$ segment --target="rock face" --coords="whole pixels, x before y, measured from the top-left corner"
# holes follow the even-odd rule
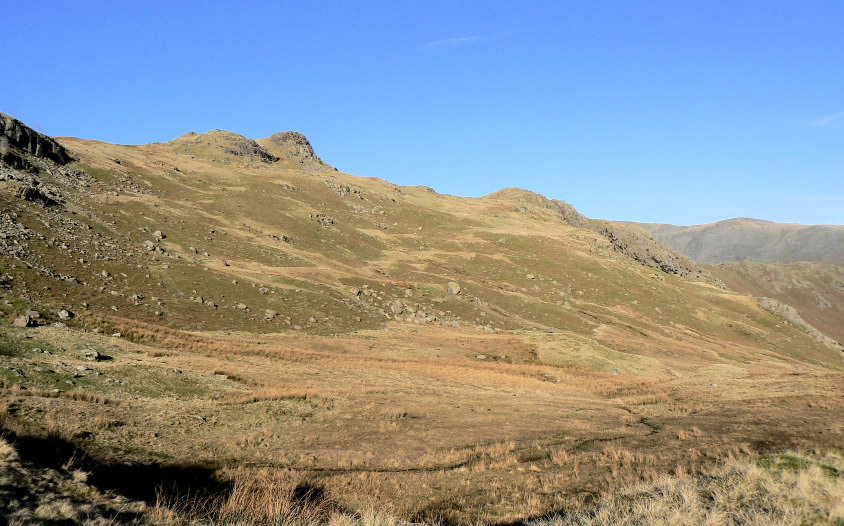
[[[67,164],[73,160],[68,151],[54,140],[28,127],[16,119],[4,113],[0,113],[0,160],[14,168],[24,168],[20,164],[25,162],[14,149],[39,158],[50,160],[58,164]]]
[[[844,346],[827,336],[822,334],[818,330],[803,319],[794,308],[775,299],[763,297],[759,299],[759,306],[781,317],[787,321],[798,327],[816,340],[831,348],[844,351]]]
[[[812,261],[831,264],[844,264],[844,225],[806,225],[779,223],[747,218],[736,218],[703,225],[679,226],[663,224],[635,223],[670,248],[686,255],[701,263],[715,264],[739,261],[755,261],[765,263],[790,263],[800,261]]]
[[[326,163],[316,154],[307,138],[302,133],[291,131],[277,133],[269,137],[256,141],[265,149],[276,156],[280,159],[291,160],[297,163],[306,170],[317,171],[337,171],[337,169]]]

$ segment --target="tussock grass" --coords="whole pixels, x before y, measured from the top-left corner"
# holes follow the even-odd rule
[[[649,483],[627,487],[605,495],[595,508],[572,511],[524,523],[530,526],[565,526],[736,525],[839,525],[844,517],[844,457],[839,450],[809,454],[784,454],[732,460],[703,475],[690,475],[680,468],[674,475],[664,475]],[[179,500],[160,498],[152,513],[160,524],[269,525],[288,526],[313,525],[336,526],[390,526],[409,523],[369,504],[356,513],[343,509],[328,495],[301,480],[292,472],[262,470],[257,472],[240,472],[235,477],[231,492],[223,496]],[[525,510],[541,508],[539,499],[534,495],[526,495]],[[487,453],[510,454],[508,443],[491,446]],[[626,451],[608,447],[603,455],[624,458]],[[568,457],[561,457],[558,462],[569,462]]]
[[[78,388],[66,392],[60,393],[62,397],[71,399],[73,400],[99,404],[104,405],[110,403],[110,399],[106,396],[98,393],[95,393],[85,389]]]
[[[322,394],[302,389],[281,387],[264,387],[245,393],[229,393],[225,401],[235,404],[247,404],[268,401],[295,400],[307,401],[314,407],[329,409],[333,406],[332,399]]]
[[[262,470],[256,473],[242,474],[236,478],[228,494],[215,497],[173,498],[159,494],[158,501],[150,513],[156,523],[169,525],[262,526],[309,526],[314,525],[337,526],[396,526],[407,523],[376,509],[372,504],[355,514],[342,509],[332,500],[326,497],[320,489],[294,477],[290,473]]]
[[[680,473],[672,476],[663,476],[650,484],[627,489],[606,496],[598,507],[590,511],[573,513],[532,522],[530,526],[679,525],[764,525],[841,524],[844,519],[844,458],[838,451],[809,456],[796,454],[767,456],[756,459],[734,460],[709,474],[696,477]]]

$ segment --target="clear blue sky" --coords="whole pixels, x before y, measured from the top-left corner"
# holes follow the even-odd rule
[[[570,202],[589,217],[689,224],[742,216],[801,223],[844,223],[844,2],[805,1],[431,2],[52,2],[9,0],[3,4],[2,48],[4,79],[0,88],[0,109],[53,136],[69,135],[120,143],[164,142],[186,132],[224,128],[255,139],[289,129],[305,132],[322,158],[351,174],[380,177],[401,184],[425,184],[445,193],[478,196],[509,186],[518,186]]]

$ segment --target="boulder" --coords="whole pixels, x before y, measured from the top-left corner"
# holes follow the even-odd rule
[[[457,283],[452,281],[447,284],[447,289],[449,293],[457,295],[462,291],[461,286]]]
[[[96,350],[92,349],[86,349],[84,352],[85,359],[89,361],[98,361],[96,362],[102,361],[111,360],[111,357],[103,354]]]
[[[399,315],[403,313],[404,307],[403,302],[397,299],[390,302],[389,307],[391,311],[394,315]]]
[[[27,314],[25,314],[16,318],[15,318],[13,322],[13,326],[18,327],[31,327],[36,326],[37,323],[34,318],[33,318]]]
[[[61,320],[65,321],[70,319],[74,317],[74,313],[65,309],[63,309],[58,312],[58,316]]]

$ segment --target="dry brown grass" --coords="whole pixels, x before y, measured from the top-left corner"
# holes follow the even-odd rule
[[[261,470],[257,472],[241,473],[235,478],[230,492],[219,497],[189,498],[172,498],[160,494],[157,502],[150,514],[159,524],[174,525],[190,525],[211,524],[217,526],[231,525],[246,526],[313,526],[317,525],[334,526],[397,526],[405,523],[371,505],[364,507],[360,512],[352,513],[343,510],[332,500],[326,497],[319,488],[313,487],[303,480],[288,472],[276,472],[268,470]]]
[[[60,393],[62,397],[73,400],[99,404],[104,405],[110,403],[110,399],[106,396],[101,394],[92,392],[82,388],[78,388],[66,392]]]
[[[324,394],[297,388],[273,387],[265,387],[256,389],[247,393],[228,393],[225,401],[229,403],[240,404],[245,404],[268,401],[293,400],[300,400],[307,401],[313,406],[327,409],[332,407],[332,399]]]
[[[704,476],[685,475],[682,470],[673,476],[663,476],[651,484],[629,488],[607,495],[598,507],[590,511],[574,513],[533,522],[531,526],[585,526],[705,524],[710,525],[765,525],[840,524],[844,518],[844,459],[838,451],[820,455],[785,455],[729,462],[724,466]]]
[[[663,475],[648,483],[625,487],[604,495],[596,506],[527,523],[532,526],[688,525],[756,525],[779,524],[788,526],[805,524],[838,525],[844,518],[844,459],[840,452],[832,451],[808,455],[788,454],[732,461],[702,475],[690,475],[681,466],[674,475]],[[164,524],[270,525],[383,526],[406,524],[382,508],[365,504],[357,514],[342,510],[330,496],[314,489],[291,472],[262,470],[255,472],[241,472],[236,476],[230,494],[214,499],[184,501],[161,499],[153,514]],[[541,494],[526,494],[520,509],[525,517],[540,512],[544,505]],[[623,459],[626,451],[607,447],[603,456]],[[490,451],[505,455],[510,453],[509,444],[492,445]],[[554,492],[554,483],[546,481],[543,491]]]

